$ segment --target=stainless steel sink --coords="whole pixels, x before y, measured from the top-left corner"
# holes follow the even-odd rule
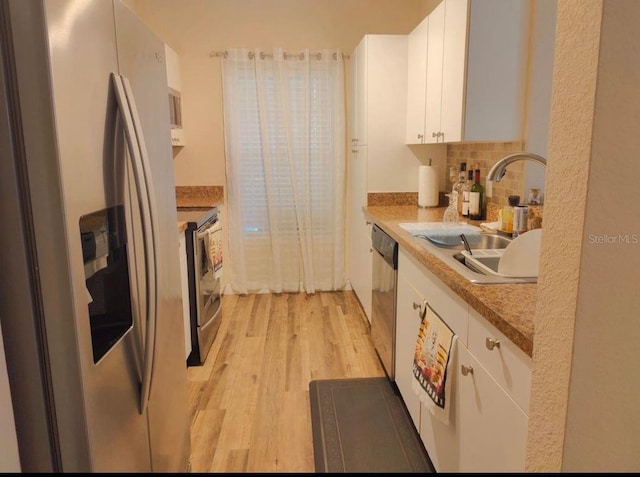
[[[470,245],[470,249],[503,249],[508,246],[512,239],[508,237],[496,234],[486,233],[482,232],[479,243]],[[455,245],[444,245],[440,243],[433,242],[428,239],[419,236],[415,238],[420,238],[426,242],[436,247],[448,250],[464,250],[465,248],[461,240],[459,244]]]
[[[506,277],[486,274],[471,265],[466,263],[466,257],[461,253],[465,248],[462,242],[458,245],[447,245],[437,244],[426,238],[412,235],[412,238],[421,246],[440,259],[466,279],[473,283],[482,284],[528,283],[537,283],[537,277]],[[501,235],[482,232],[480,242],[470,246],[471,252],[475,249],[503,249],[507,247],[511,241],[511,238]]]

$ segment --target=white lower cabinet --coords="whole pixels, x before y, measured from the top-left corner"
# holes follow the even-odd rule
[[[458,388],[459,380],[456,372],[453,376],[447,376],[452,379],[450,393],[449,424],[444,424],[436,418],[422,405],[421,409],[420,436],[434,466],[438,472],[456,472],[461,471],[461,437],[460,392]],[[458,371],[459,367],[457,360],[458,353],[456,349],[453,355],[454,362],[451,369]],[[464,347],[458,340],[455,347]]]
[[[528,408],[531,374],[531,359],[424,267],[401,248],[399,252],[396,339],[396,383],[436,470],[441,472],[524,472],[528,418]],[[449,424],[444,424],[432,415],[420,402],[412,387],[413,379],[412,364],[416,338],[420,323],[417,307],[424,299],[458,336],[452,358],[451,388],[449,398]]]
[[[522,410],[499,385],[476,358],[462,344],[458,342],[456,372],[454,377],[457,382],[456,400],[458,411],[459,462],[455,469],[440,469],[440,471],[456,470],[462,472],[524,472],[528,418]],[[462,369],[468,370],[465,376]]]
[[[416,338],[420,324],[420,310],[414,308],[414,304],[421,305],[424,299],[407,280],[403,275],[399,273],[397,281],[396,335],[395,352],[395,378],[396,384],[417,430],[420,430],[420,411],[421,405],[418,395],[413,391],[412,384],[414,379],[412,372]]]

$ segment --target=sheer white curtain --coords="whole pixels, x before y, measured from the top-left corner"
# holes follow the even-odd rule
[[[231,49],[223,60],[223,96],[231,277],[230,284],[236,293],[299,291],[313,292],[339,289],[345,286],[344,266],[345,188],[345,124],[344,67],[342,52],[338,50],[285,52],[279,48],[269,52],[244,49]]]

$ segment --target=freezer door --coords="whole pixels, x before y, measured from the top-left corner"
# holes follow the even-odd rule
[[[115,5],[118,58],[120,74],[127,78],[130,83],[141,125],[150,166],[150,182],[155,193],[154,204],[156,232],[157,289],[158,294],[155,348],[148,406],[148,415],[151,450],[151,464],[153,472],[182,472],[187,470],[190,451],[190,427],[186,373],[186,365],[183,354],[184,331],[183,327],[178,235],[176,230],[177,214],[169,116],[164,46],[125,5],[116,0]]]
[[[183,354],[176,218],[166,87],[162,46],[147,33],[132,34],[131,29],[142,27],[120,3],[104,0],[3,1],[10,17],[17,95],[20,111],[12,120],[21,122],[15,141],[24,147],[20,154],[26,180],[19,181],[22,224],[28,235],[10,234],[2,244],[22,262],[2,272],[18,278],[30,271],[31,288],[23,287],[10,304],[18,312],[3,316],[7,362],[16,409],[16,423],[23,471],[112,472],[185,471],[188,463],[189,441],[186,370]],[[131,171],[126,160],[111,76],[127,61],[136,61],[135,68],[128,71],[135,92],[153,169],[152,177],[157,195],[159,321],[149,405],[141,410],[141,386],[144,364],[141,349],[145,334],[147,281],[139,262],[147,251],[140,244],[139,199],[127,184]],[[103,316],[116,317],[116,329],[110,329]],[[95,324],[112,334],[97,336]],[[127,45],[135,47],[132,53],[117,52]],[[130,311],[123,305],[129,292],[131,301]],[[122,46],[115,38],[123,34]],[[24,249],[27,258],[17,256]]]
[[[127,290],[133,298],[139,291],[122,282],[126,276],[137,275],[132,268],[131,256],[133,240],[140,232],[132,225],[123,236],[121,221],[118,213],[107,212],[124,206],[124,156],[116,145],[117,129],[117,110],[110,75],[118,70],[118,62],[113,3],[102,1],[78,2],[55,0],[43,2],[48,37],[58,165],[66,231],[66,244],[69,270],[60,270],[63,275],[68,275],[72,284],[74,314],[68,317],[68,326],[75,326],[77,344],[66,343],[69,353],[76,351],[82,375],[80,388],[63,390],[56,396],[56,408],[65,407],[64,396],[68,393],[82,393],[84,397],[85,432],[90,452],[91,472],[129,471],[151,471],[147,416],[139,411],[141,373],[140,330],[132,324],[139,310],[129,308],[129,316],[118,322],[119,329],[96,354],[96,322],[107,315],[115,316],[115,303]],[[91,230],[99,247],[92,259],[87,256],[86,239]],[[123,256],[113,274],[105,264]],[[67,469],[71,461],[71,456],[63,458],[63,469]],[[92,225],[93,219],[104,220],[104,225]],[[38,238],[44,244],[48,240],[44,235]],[[54,368],[56,374],[64,371]]]

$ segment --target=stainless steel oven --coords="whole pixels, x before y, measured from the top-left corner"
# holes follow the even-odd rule
[[[220,326],[222,315],[222,292],[221,287],[222,261],[222,228],[218,216],[218,211],[215,207],[206,211],[178,211],[178,219],[187,220],[186,243],[191,329],[192,350],[187,360],[189,366],[203,365]]]

